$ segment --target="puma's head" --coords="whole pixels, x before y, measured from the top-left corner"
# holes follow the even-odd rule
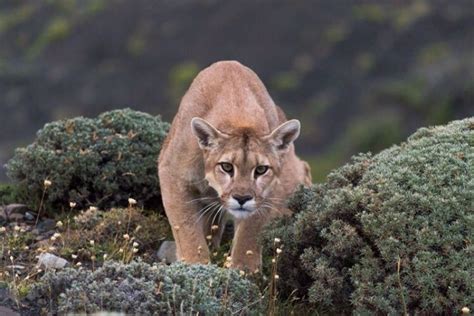
[[[280,185],[279,179],[281,162],[293,141],[298,137],[300,130],[300,124],[298,120],[291,120],[284,123],[267,135],[258,135],[252,129],[244,128],[236,130],[231,134],[223,133],[202,118],[193,118],[191,122],[192,133],[197,137],[199,145],[203,152],[205,168],[205,177],[211,187],[216,190],[223,206],[236,218],[243,218],[260,211],[271,208],[278,198],[270,196],[276,186]]]

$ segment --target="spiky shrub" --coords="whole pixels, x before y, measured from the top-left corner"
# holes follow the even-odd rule
[[[49,205],[68,205],[69,201],[73,201],[84,207],[89,204],[106,207],[126,204],[129,197],[133,197],[143,203],[152,205],[158,203],[160,194],[157,175],[156,160],[163,141],[169,128],[169,124],[156,117],[129,109],[106,112],[95,118],[80,117],[48,123],[37,134],[36,140],[29,146],[17,149],[14,156],[7,164],[7,174],[29,192],[32,199],[39,200],[43,194],[45,178],[53,183],[47,188],[45,196]]]
[[[309,189],[301,189],[290,202],[290,207],[298,213],[292,218],[286,218],[272,224],[266,231],[263,238],[265,248],[271,250],[273,237],[280,237],[284,244],[284,254],[279,261],[280,289],[282,295],[289,295],[293,289],[299,289],[298,294],[323,309],[369,314],[401,314],[405,312],[427,314],[456,314],[465,306],[474,303],[474,248],[472,244],[474,233],[474,119],[470,118],[438,127],[420,129],[399,146],[394,146],[376,155],[359,155],[350,163],[329,174],[326,184],[316,185]]]
[[[60,256],[70,259],[72,254],[77,256],[76,260],[85,263],[90,262],[93,255],[100,264],[105,254],[110,259],[129,261],[138,255],[146,262],[152,262],[156,260],[155,254],[164,239],[171,238],[170,227],[167,218],[153,211],[148,214],[137,208],[113,208],[106,211],[88,209],[75,216],[73,221],[65,220],[65,224],[57,230],[64,235],[64,239],[59,239],[53,244],[57,249]],[[137,248],[138,252],[133,253],[133,248]],[[138,246],[131,247],[136,242]],[[94,244],[89,243],[94,239]],[[127,239],[123,236],[128,235]]]
[[[30,296],[34,298],[50,298],[44,302],[50,313],[56,313],[81,312],[90,313],[102,310],[119,311],[135,315],[161,315],[165,314],[196,315],[216,315],[247,314],[251,311],[257,313],[259,309],[260,294],[257,287],[247,279],[243,278],[234,270],[220,268],[214,265],[188,265],[181,263],[177,263],[167,266],[163,264],[151,265],[138,261],[132,262],[126,265],[109,261],[94,272],[70,268],[57,272],[48,272],[42,277],[41,282],[34,287]]]

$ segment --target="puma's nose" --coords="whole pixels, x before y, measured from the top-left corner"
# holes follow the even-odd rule
[[[252,199],[253,197],[249,195],[243,195],[245,196],[239,195],[234,195],[232,196],[241,206],[245,204],[245,202],[246,202]]]

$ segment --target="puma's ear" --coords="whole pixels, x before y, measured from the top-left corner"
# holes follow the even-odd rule
[[[286,122],[277,127],[268,137],[271,143],[275,146],[277,150],[282,151],[286,151],[293,141],[299,136],[300,132],[300,122],[295,119]]]
[[[196,117],[191,120],[191,125],[192,133],[197,137],[199,145],[201,149],[209,149],[216,145],[218,138],[222,136],[222,133],[220,132],[208,122],[206,120]]]

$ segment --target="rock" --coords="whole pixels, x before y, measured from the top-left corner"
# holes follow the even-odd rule
[[[38,264],[40,267],[44,267],[46,269],[60,269],[65,267],[68,263],[68,261],[62,258],[52,254],[48,253],[43,253],[39,255],[39,259]]]
[[[8,216],[7,221],[12,222],[19,222],[23,221],[24,215],[19,213],[13,213],[9,215]]]
[[[172,263],[177,261],[176,252],[176,243],[173,241],[163,241],[157,253],[157,256],[160,261],[164,261],[167,263]]]
[[[6,307],[0,306],[0,315],[5,316],[20,316],[20,314]]]
[[[39,233],[45,233],[43,232],[54,230],[56,226],[56,222],[54,220],[50,219],[45,219],[41,221],[40,221],[37,226],[36,228],[38,229]]]
[[[22,220],[26,212],[31,211],[27,205],[21,204],[10,204],[6,206],[5,206],[3,210],[4,211],[0,213],[0,217],[3,217],[5,220],[10,221],[17,220]]]
[[[27,211],[24,216],[25,220],[29,221],[33,221],[36,220],[36,216],[38,216],[34,213],[29,211]]]
[[[10,269],[21,270],[25,269],[25,267],[21,265],[8,265],[7,268]]]

